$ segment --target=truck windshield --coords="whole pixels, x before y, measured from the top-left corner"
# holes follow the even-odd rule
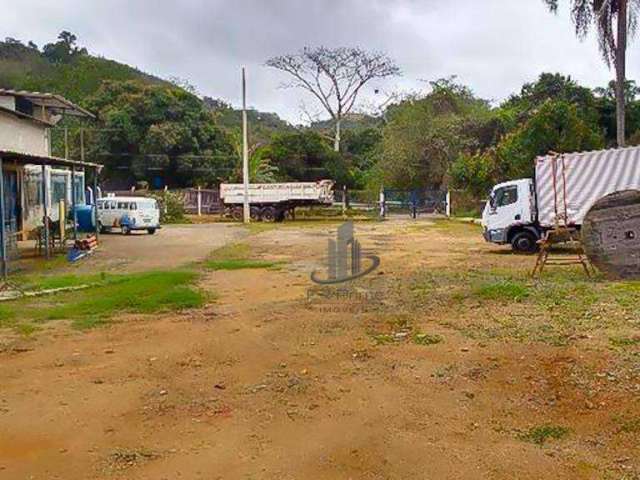
[[[495,191],[491,198],[491,203],[492,207],[496,208],[512,204],[517,202],[518,198],[518,189],[516,185],[501,187]]]

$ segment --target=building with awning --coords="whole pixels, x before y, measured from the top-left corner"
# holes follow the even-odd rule
[[[46,222],[56,219],[60,206],[75,211],[76,203],[84,203],[85,173],[90,171],[95,182],[101,165],[95,163],[51,156],[51,129],[66,115],[89,118],[94,118],[93,114],[58,95],[46,93],[0,89],[0,254],[3,276],[7,273],[8,256],[7,251],[14,243],[27,237],[30,230],[40,227]],[[46,241],[46,254],[49,255],[49,243]]]

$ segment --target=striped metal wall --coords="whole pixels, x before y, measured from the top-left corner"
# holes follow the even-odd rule
[[[616,149],[578,153],[569,153],[558,156],[545,156],[536,158],[536,185],[539,223],[543,226],[548,227],[555,225],[556,216],[562,225],[565,215],[567,224],[581,225],[584,218],[593,204],[599,199],[613,192],[625,190],[640,190],[640,147],[630,147],[630,148]]]

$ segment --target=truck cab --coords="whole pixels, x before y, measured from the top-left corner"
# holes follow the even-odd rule
[[[524,253],[534,253],[537,249],[537,242],[542,234],[536,222],[535,195],[534,182],[530,179],[521,179],[501,183],[493,187],[483,212],[482,219],[485,240],[492,243],[501,244],[511,244],[514,251]]]

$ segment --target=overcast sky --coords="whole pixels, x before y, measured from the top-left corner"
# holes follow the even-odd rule
[[[200,94],[222,98],[236,105],[240,105],[240,67],[248,67],[249,104],[261,110],[272,111],[297,124],[304,120],[299,112],[300,101],[312,106],[313,101],[300,92],[278,88],[287,77],[264,66],[265,60],[274,55],[294,52],[306,45],[353,46],[384,51],[397,62],[403,73],[403,77],[371,85],[364,95],[371,96],[375,87],[386,91],[426,89],[424,81],[454,74],[482,97],[498,101],[517,91],[524,82],[534,80],[542,71],[561,72],[588,86],[605,85],[613,75],[602,62],[593,37],[583,42],[575,38],[566,6],[555,16],[549,13],[541,0],[182,0],[178,1],[108,0],[0,0],[2,14],[1,35],[35,41],[39,46],[53,40],[61,30],[71,30],[91,53],[120,61],[165,78],[175,76],[189,81]],[[635,41],[628,54],[628,78],[637,78],[640,68],[637,58],[639,50]]]

